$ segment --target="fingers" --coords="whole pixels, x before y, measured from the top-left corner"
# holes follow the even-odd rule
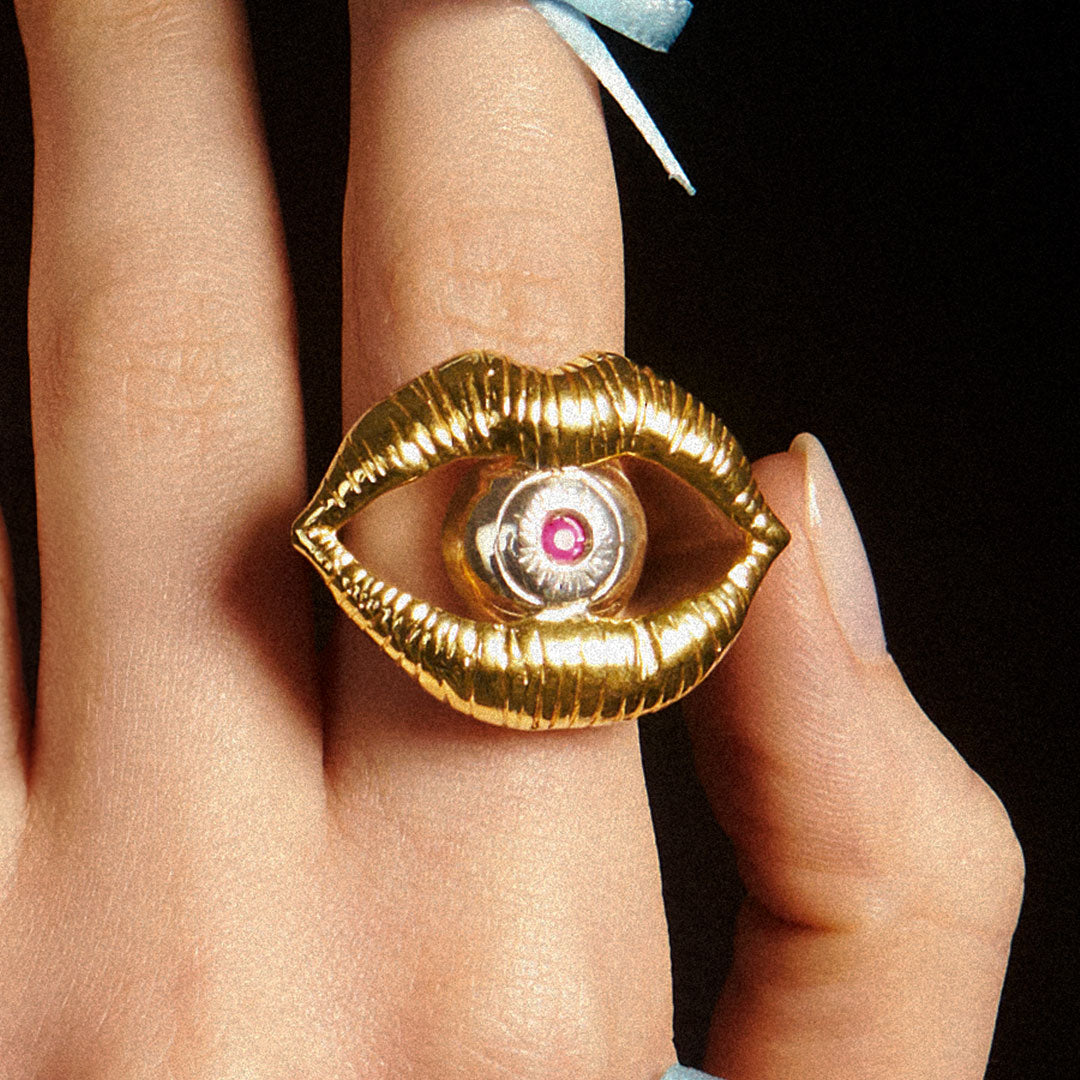
[[[266,768],[296,752],[319,760],[311,729],[299,735],[293,716],[304,640],[299,571],[284,540],[290,515],[302,499],[301,417],[292,344],[291,308],[280,228],[259,126],[240,4],[198,0],[25,3],[18,8],[29,61],[36,144],[35,215],[30,305],[30,341],[43,593],[39,758],[43,779],[63,762],[107,783],[117,768],[117,739],[141,760],[155,759],[164,740],[225,774],[221,746],[255,745]]]
[[[387,5],[355,3],[351,159],[344,234],[343,400],[346,425],[401,383],[459,352],[480,347],[505,352],[522,362],[551,367],[590,349],[621,348],[623,324],[621,229],[610,155],[593,79],[527,5],[517,2],[451,4],[429,0],[401,0]],[[364,556],[377,571],[411,575],[402,585],[441,603],[447,600],[439,546],[430,528],[445,504],[446,486],[435,480],[404,497],[379,500],[361,526]]]
[[[854,522],[820,443],[801,435],[789,454],[766,460],[757,470],[761,486],[794,538],[755,601],[738,645],[692,706],[699,767],[720,823],[734,839],[748,893],[737,936],[735,965],[715,1013],[706,1068],[734,1080],[744,1077],[980,1077],[983,1073],[1021,887],[1021,862],[1007,817],[996,799],[916,706],[885,650],[872,581]]]
[[[595,85],[591,77],[530,7],[519,2],[447,4],[436,0],[401,0],[383,5],[354,4],[352,139],[344,234],[345,283],[343,386],[346,423],[404,381],[459,352],[479,348],[504,351],[521,361],[551,367],[590,349],[622,347],[622,266],[617,194]],[[357,523],[358,541],[368,565],[419,594],[445,600],[439,537],[439,480],[378,500]]]
[[[448,4],[423,0],[397,0],[388,4],[355,3],[352,157],[346,211],[345,406],[347,420],[411,377],[458,352],[479,347],[503,351],[526,363],[549,367],[574,357],[581,349],[621,348],[623,320],[621,237],[616,188],[596,89],[591,77],[526,4],[513,2]]]
[[[21,667],[18,629],[16,617],[13,572],[4,521],[0,517],[0,893],[5,882],[8,856],[13,851],[14,840],[22,820],[25,803],[26,743],[28,732],[28,719]]]
[[[659,879],[634,727],[529,736],[486,727],[437,705],[347,625],[341,635],[326,753],[344,831],[356,848],[356,872],[341,883],[353,903],[370,904],[395,966],[363,958],[362,982],[394,1000],[400,1020],[396,1046],[420,1076],[658,1076],[670,1061],[670,983]],[[497,349],[536,365],[559,364],[588,349],[620,347],[622,332],[621,248],[617,198],[595,85],[584,70],[528,4],[501,2],[354,4],[353,135],[345,234],[345,421],[416,373],[467,348]],[[376,502],[358,523],[357,545],[394,580],[428,598],[439,600],[439,512],[423,499],[423,480],[386,513]]]

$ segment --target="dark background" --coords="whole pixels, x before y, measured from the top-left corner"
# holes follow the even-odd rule
[[[605,35],[699,190],[692,200],[673,184],[617,109],[607,111],[623,204],[628,284],[628,353],[669,375],[716,407],[753,456],[782,450],[799,430],[814,431],[827,446],[859,522],[879,586],[886,637],[917,699],[1010,809],[1028,860],[1029,884],[988,1076],[993,1080],[1072,1075],[1078,1010],[1070,978],[1078,963],[1072,785],[1075,770],[1072,539],[1062,520],[1075,498],[1072,441],[1078,394],[1066,361],[1077,357],[1070,267],[1076,175],[1070,94],[1074,8],[1063,4],[968,2],[883,4],[701,1],[671,55],[665,58]],[[347,35],[344,0],[286,3],[252,0],[249,5],[266,118],[296,280],[308,405],[336,400],[340,294],[339,222],[347,155]],[[697,788],[677,711],[644,722],[643,741],[663,861],[676,967],[677,1038],[684,1061],[697,1062],[738,896],[729,856]],[[0,495],[20,576],[20,615],[31,669],[36,647],[37,590],[25,343],[32,149],[24,69],[13,14],[0,7],[0,350]],[[313,481],[337,448],[337,429],[312,432]]]

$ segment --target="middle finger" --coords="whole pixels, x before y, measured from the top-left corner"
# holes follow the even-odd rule
[[[531,735],[490,728],[451,712],[422,694],[351,626],[345,626],[336,658],[327,757],[344,828],[364,853],[348,886],[370,902],[386,947],[409,941],[408,953],[370,976],[396,1004],[415,1056],[436,1047],[441,1077],[475,1076],[478,1053],[518,1076],[651,1077],[670,1059],[670,978],[657,861],[641,769],[636,726]],[[621,233],[611,161],[594,81],[530,6],[521,2],[407,0],[389,5],[353,4],[353,124],[345,235],[344,401],[347,422],[405,380],[455,353],[474,348],[498,349],[535,366],[553,366],[591,349],[620,349],[622,337]],[[440,599],[438,485],[426,483],[371,505],[360,522],[364,555],[427,598]],[[405,874],[407,893],[392,887]]]

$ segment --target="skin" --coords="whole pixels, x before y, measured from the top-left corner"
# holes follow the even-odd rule
[[[306,499],[292,309],[279,220],[259,126],[240,5],[218,0],[23,0],[17,6],[29,60],[37,151],[30,332],[43,608],[38,712],[32,730],[19,680],[10,563],[0,550],[0,1076],[3,1080],[245,1077],[656,1080],[673,1060],[669,961],[656,854],[633,725],[532,738],[471,723],[431,702],[349,626],[316,658],[307,614],[308,570],[287,544],[288,524]],[[794,451],[759,464],[759,482],[794,538],[760,591],[738,644],[689,709],[702,781],[738,851],[748,890],[732,975],[717,1007],[704,1068],[733,1080],[980,1077],[1021,893],[1022,861],[1005,811],[915,705],[886,654],[857,649],[822,581],[823,542],[809,525],[804,456]],[[621,244],[616,193],[595,85],[530,8],[509,0],[354,2],[353,140],[345,215],[344,421],[406,379],[455,352],[483,345],[539,365],[622,344]],[[434,489],[370,509],[358,541],[439,598]]]

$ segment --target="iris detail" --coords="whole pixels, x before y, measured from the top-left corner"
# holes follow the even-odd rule
[[[582,556],[590,539],[590,534],[587,524],[574,513],[568,511],[563,513],[555,513],[548,516],[544,523],[541,535],[541,542],[544,553],[556,564],[576,563]]]
[[[640,575],[646,542],[645,516],[634,492],[622,471],[610,465],[533,470],[497,464],[480,470],[470,483],[463,485],[452,505],[444,527],[443,550],[448,572],[457,589],[483,614],[518,618],[530,614],[550,622],[584,614],[614,614],[629,598]]]

